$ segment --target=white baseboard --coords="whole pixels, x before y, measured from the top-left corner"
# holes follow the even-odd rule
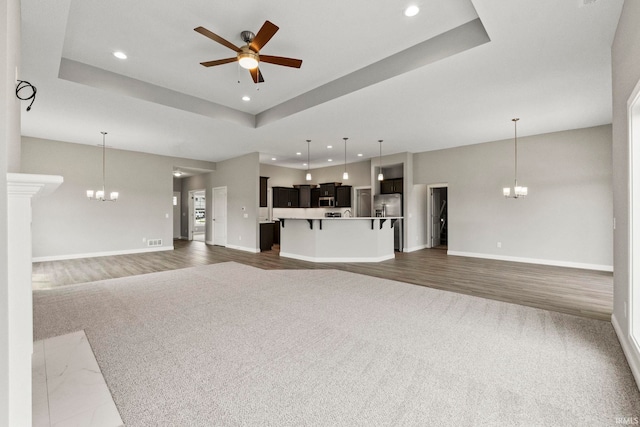
[[[630,341],[630,337],[624,334],[614,313],[611,318],[611,322],[623,350],[623,352],[629,365],[635,380],[638,387],[640,390],[640,352],[636,349],[634,344]]]
[[[404,248],[403,251],[404,252],[409,253],[407,252],[412,252],[428,248],[429,246],[426,244],[422,245],[421,245],[408,248]]]
[[[169,246],[153,247],[148,248],[114,251],[98,252],[79,254],[72,254],[53,256],[33,257],[31,262],[39,262],[54,261],[74,259],[99,257],[119,255],[123,255],[143,253],[165,251],[170,250],[174,250],[174,245]]]
[[[469,257],[517,262],[535,264],[555,266],[602,271],[613,272],[613,265],[603,265],[562,261],[529,258],[508,256],[503,256],[491,254],[486,254],[465,252],[448,250],[447,253],[448,255]]]
[[[310,257],[302,255],[283,252],[281,250],[279,256],[289,258],[312,262],[323,263],[336,263],[351,262],[358,263],[379,262],[395,258],[395,254],[378,257],[366,257],[340,258],[324,257],[320,258],[316,257]]]
[[[239,250],[247,252],[255,253],[259,253],[260,252],[259,248],[253,248],[241,246],[231,245],[226,245],[225,247],[232,249]]]

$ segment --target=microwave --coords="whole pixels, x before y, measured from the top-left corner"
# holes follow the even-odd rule
[[[320,197],[319,200],[319,206],[322,207],[334,207],[335,205],[335,201],[333,197]]]

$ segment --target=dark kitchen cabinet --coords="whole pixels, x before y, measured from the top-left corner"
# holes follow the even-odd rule
[[[380,182],[380,186],[381,194],[403,193],[403,178],[395,178],[393,179],[386,179]]]
[[[267,207],[267,189],[268,177],[262,177],[261,175],[260,180],[260,190],[259,188],[260,198],[259,207]]]
[[[297,189],[298,189],[298,207],[303,208],[311,208],[311,185],[299,185]]]
[[[319,203],[320,193],[321,192],[320,188],[311,188],[311,207],[313,208],[317,208],[319,207]]]
[[[338,186],[336,188],[335,207],[351,207],[352,190],[352,186]]]
[[[294,188],[282,187],[272,187],[273,208],[295,208],[299,206],[299,194],[298,189]]]
[[[274,222],[273,235],[273,244],[279,245],[280,243],[280,222],[281,221],[277,220]]]
[[[271,250],[273,244],[274,236],[274,223],[260,223],[260,251],[266,251]]]
[[[320,184],[320,197],[335,197],[336,193],[336,187],[340,186],[340,183],[323,183],[325,184]]]

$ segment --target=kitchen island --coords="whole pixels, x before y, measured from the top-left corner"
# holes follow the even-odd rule
[[[393,225],[403,217],[352,217],[324,218],[280,218],[280,256],[314,262],[378,262],[395,258]]]

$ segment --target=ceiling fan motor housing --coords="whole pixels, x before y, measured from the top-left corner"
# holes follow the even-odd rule
[[[249,31],[242,31],[240,35],[241,35],[242,40],[246,43],[251,43],[255,37],[255,35],[253,32]]]

